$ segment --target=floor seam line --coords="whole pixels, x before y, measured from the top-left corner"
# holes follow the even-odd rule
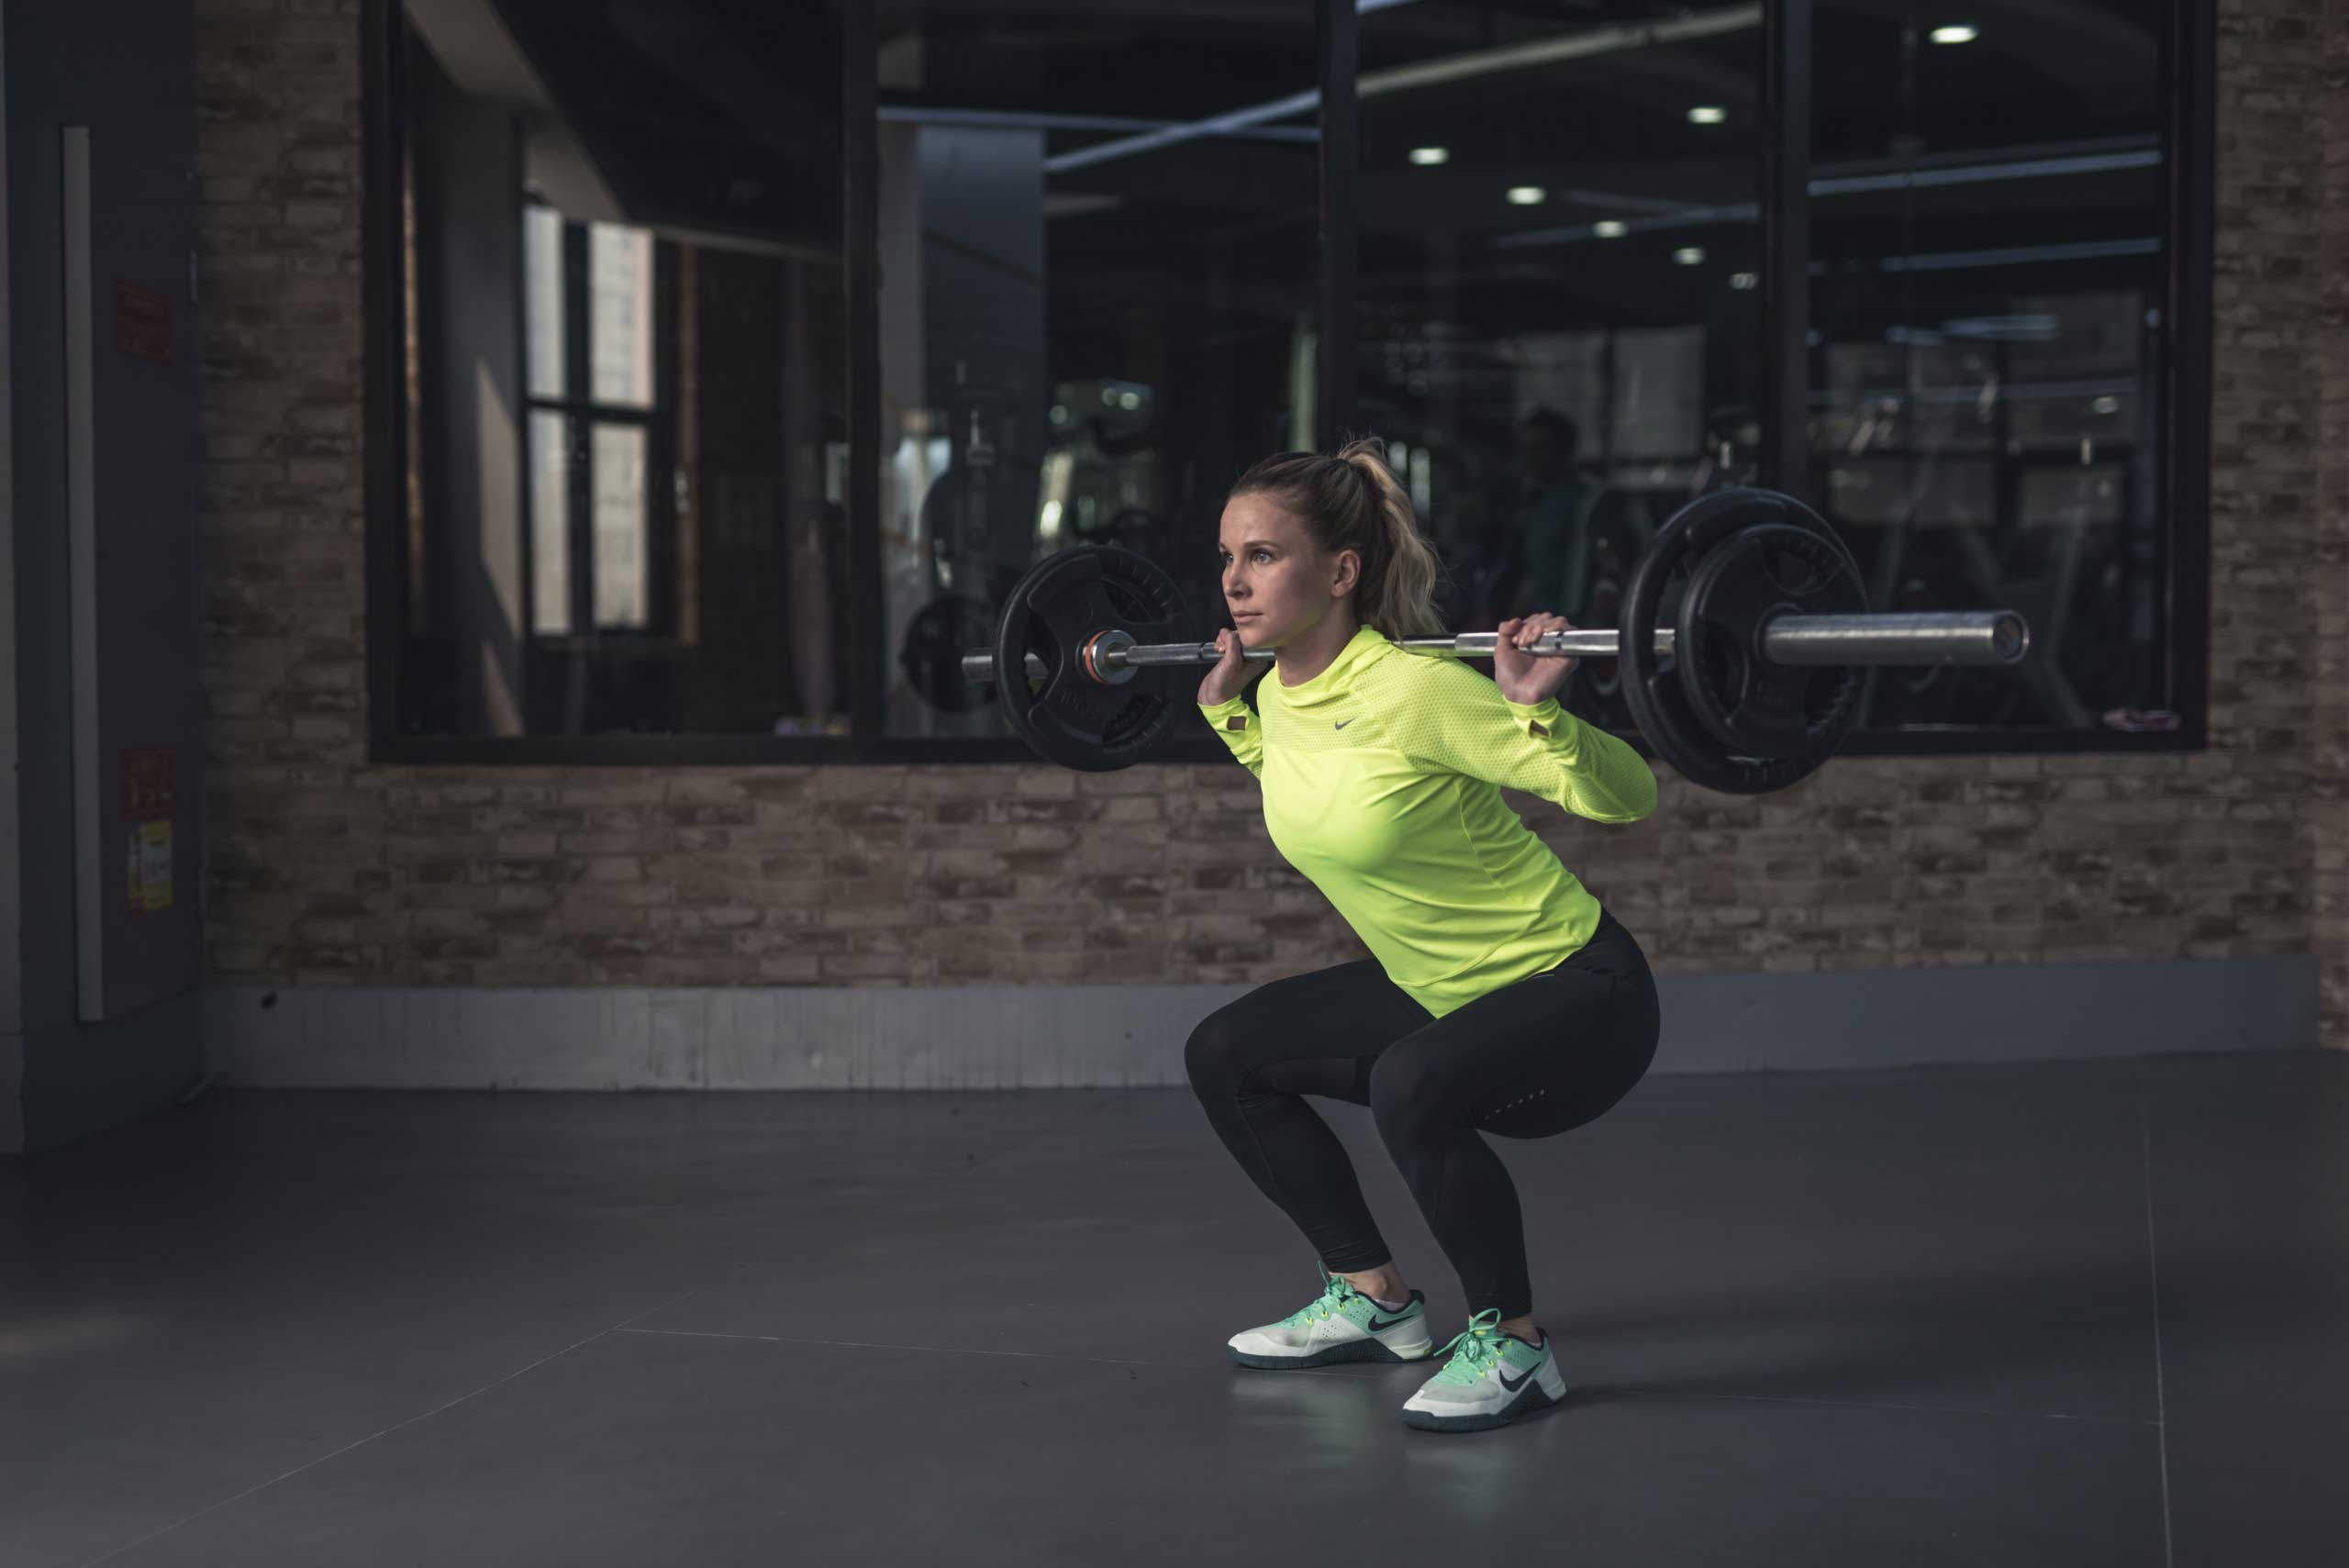
[[[551,1353],[529,1364],[443,1404],[358,1440],[190,1514],[82,1563],[81,1568],[93,1568],[203,1518],[407,1427],[427,1420],[615,1332],[624,1331],[643,1318],[674,1306],[697,1293],[696,1287]]]
[[[2153,1428],[2159,1423],[2142,1417],[2110,1416],[2079,1413],[1930,1406],[1878,1401],[1809,1399],[1787,1396],[1767,1396],[1722,1391],[1642,1387],[1635,1385],[1610,1385],[1606,1392],[1659,1397],[1700,1399],[1712,1398],[1856,1410],[1892,1411],[2013,1419],[2076,1421],[2111,1425]],[[1575,1385],[1568,1384],[1569,1396],[1575,1392]]]
[[[616,1332],[650,1336],[698,1338],[825,1348],[888,1350],[908,1352],[1044,1360],[1118,1366],[1141,1366],[1191,1372],[1212,1372],[1230,1369],[1213,1365],[963,1347],[835,1340],[719,1331],[629,1328]],[[2158,1423],[2140,1417],[1911,1405],[1902,1403],[1806,1399],[1792,1396],[1613,1385],[1607,1392],[1661,1397],[1711,1398],[1825,1407],[2040,1420],[2067,1420],[2121,1426],[2152,1427]],[[1360,1373],[1322,1367],[1289,1369],[1281,1375],[1319,1374],[1361,1382]],[[1570,1399],[1577,1386],[1568,1384]]]
[[[888,1350],[911,1352],[1042,1360],[1116,1366],[1141,1366],[1191,1372],[1212,1372],[1229,1370],[1226,1366],[1142,1360],[963,1347],[844,1340],[715,1331],[632,1329],[618,1331],[640,1335],[700,1338],[829,1348]],[[1327,1367],[1293,1369],[1294,1373],[1349,1376]]]

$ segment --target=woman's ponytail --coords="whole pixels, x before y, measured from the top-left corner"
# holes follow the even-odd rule
[[[1278,453],[1255,464],[1234,484],[1230,496],[1265,493],[1302,519],[1323,550],[1356,550],[1364,563],[1354,603],[1357,618],[1391,640],[1435,635],[1442,629],[1434,602],[1442,568],[1433,549],[1420,532],[1408,494],[1386,462],[1384,442],[1375,437],[1348,442],[1334,457],[1303,452]]]
[[[1348,443],[1336,456],[1367,477],[1376,502],[1376,527],[1383,531],[1386,548],[1384,568],[1374,581],[1366,573],[1359,617],[1392,640],[1434,635],[1442,629],[1435,608],[1435,590],[1441,568],[1433,549],[1419,531],[1410,495],[1386,461],[1384,440],[1372,436]]]

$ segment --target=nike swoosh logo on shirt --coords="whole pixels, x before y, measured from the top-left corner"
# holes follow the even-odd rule
[[[1341,730],[1346,727],[1346,726],[1353,721],[1353,717],[1346,720],[1336,722],[1334,728]]]

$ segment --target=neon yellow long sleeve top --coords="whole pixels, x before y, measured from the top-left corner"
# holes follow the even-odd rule
[[[1564,711],[1553,698],[1531,706],[1508,702],[1491,680],[1451,659],[1409,652],[1364,626],[1319,676],[1289,687],[1272,671],[1257,684],[1258,715],[1239,697],[1200,709],[1238,759],[1261,779],[1267,830],[1279,852],[1327,896],[1397,984],[1439,1018],[1493,990],[1553,966],[1588,941],[1599,922],[1599,903],[1501,798],[1499,785],[1532,793],[1595,822],[1632,822],[1652,813],[1657,797],[1653,773],[1630,745]]]

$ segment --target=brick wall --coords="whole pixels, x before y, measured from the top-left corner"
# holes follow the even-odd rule
[[[2313,319],[2303,338],[2311,373],[2298,396],[2317,405],[2314,517],[2304,576],[2311,590],[2303,671],[2311,684],[2309,719],[2310,733],[2304,806],[2313,951],[2317,952],[2328,1043],[2349,1040],[2349,899],[2343,896],[2343,874],[2349,874],[2349,8],[2333,0],[2328,5],[2306,4],[2285,11],[2279,21],[2300,23],[2293,76],[2262,81],[2258,119],[2234,128],[2238,143],[2250,141],[2252,123],[2261,126],[2261,154],[2285,161],[2306,156],[2307,103],[2321,106],[2316,160],[2309,174],[2317,242]]]
[[[213,973],[222,981],[340,984],[899,984],[1102,980],[1252,982],[1362,955],[1351,934],[1268,845],[1252,778],[1233,765],[1080,775],[1038,767],[593,769],[373,767],[365,760],[362,562],[357,32],[354,0],[198,0],[206,403],[204,495],[212,781],[208,892]],[[2349,1038],[2343,929],[2341,704],[2346,370],[2316,328],[2338,321],[2349,283],[2315,261],[2320,233],[2338,257],[2349,228],[2325,181],[2341,155],[2309,144],[2307,106],[2339,78],[2349,26],[2342,0],[2224,0],[2221,30],[2211,749],[2199,756],[1843,760],[1806,785],[1760,801],[1711,796],[1667,777],[1654,818],[1608,829],[1542,810],[1538,827],[1670,971],[1775,970],[2292,953],[2323,946],[2328,1038]],[[2322,420],[2325,484],[2313,484]]]

